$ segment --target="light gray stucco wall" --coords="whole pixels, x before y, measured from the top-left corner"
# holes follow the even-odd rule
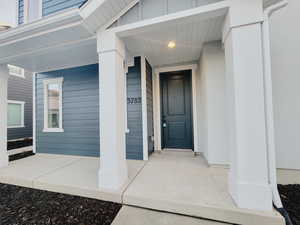
[[[198,140],[200,148],[209,164],[227,164],[229,161],[229,152],[227,140],[226,123],[225,96],[225,61],[224,52],[222,49],[221,42],[212,42],[204,45],[203,51],[200,59],[198,72],[196,76],[197,98],[197,109],[198,131]]]
[[[275,126],[275,139],[277,158],[277,167],[281,168],[300,169],[300,101],[299,99],[300,93],[300,33],[298,23],[300,19],[300,0],[289,0],[289,5],[272,16],[270,25],[271,31],[271,45],[272,67],[273,91]]]

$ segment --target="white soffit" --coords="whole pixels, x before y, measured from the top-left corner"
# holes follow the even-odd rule
[[[226,14],[228,10],[228,5],[226,2],[222,2],[196,8],[177,13],[172,14],[114,28],[113,29],[124,41],[129,52],[133,55],[145,55],[149,60],[153,66],[162,66],[195,61],[199,59],[202,49],[204,43],[208,42],[221,40],[222,36],[222,29]],[[176,41],[176,47],[172,49],[167,48],[169,41]]]
[[[84,25],[78,9],[73,9],[49,16],[29,24],[25,24],[13,29],[7,31],[0,34],[0,63],[8,63],[16,65],[35,72],[58,67],[65,67],[73,61],[75,66],[79,60],[87,64],[93,60],[93,62],[96,54],[96,43],[95,38]],[[81,56],[81,52],[86,53],[90,46],[94,47],[90,55],[85,57]],[[65,53],[61,51],[65,49]],[[81,46],[87,46],[84,48]]]

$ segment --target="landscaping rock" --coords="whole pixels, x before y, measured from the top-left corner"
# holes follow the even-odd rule
[[[278,187],[280,194],[284,207],[288,212],[291,219],[294,225],[300,225],[300,186],[299,184],[295,184],[293,185],[278,185]]]
[[[45,191],[43,191],[27,188],[4,184],[0,184],[0,225],[110,225],[121,208],[120,204],[92,199],[69,195]]]

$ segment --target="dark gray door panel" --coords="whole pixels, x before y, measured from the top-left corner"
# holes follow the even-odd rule
[[[173,148],[192,149],[193,147],[192,119],[191,106],[191,71],[181,71],[175,72],[165,73],[161,74],[161,86],[162,118],[162,132],[163,148]]]

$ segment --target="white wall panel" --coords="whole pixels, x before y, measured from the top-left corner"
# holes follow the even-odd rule
[[[300,8],[300,0],[289,0],[289,5],[285,8],[273,15],[271,19],[271,45],[272,67],[274,112],[275,122],[275,139],[277,158],[277,167],[281,168],[300,169],[300,103],[299,99],[300,93],[300,65],[299,61],[300,57],[300,34],[298,26],[296,25],[300,18],[299,14]]]

